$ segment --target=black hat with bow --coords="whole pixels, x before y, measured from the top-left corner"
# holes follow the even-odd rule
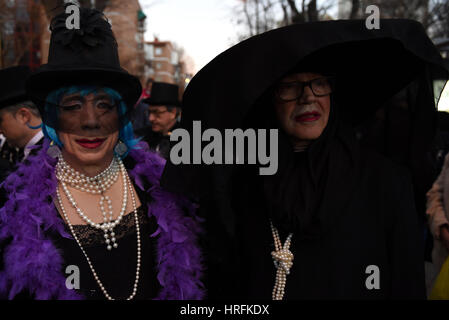
[[[52,91],[62,87],[74,85],[90,85],[108,87],[113,89],[120,93],[129,110],[132,109],[140,96],[142,89],[140,82],[137,78],[130,74],[120,66],[117,43],[109,23],[103,14],[98,10],[86,8],[80,8],[80,29],[67,29],[66,22],[70,15],[66,13],[59,14],[51,21],[50,30],[52,31],[49,50],[48,63],[43,65],[34,73],[30,77],[27,82],[27,91],[40,110],[43,110],[47,96]]]
[[[143,101],[145,103],[151,105],[160,106],[164,105],[169,106],[175,106],[180,107],[181,105],[179,97],[179,87],[178,85],[162,82],[154,82],[151,89],[151,96]]]
[[[11,67],[0,70],[0,77],[2,85],[0,87],[0,109],[20,102],[23,102],[29,99],[26,93],[25,88],[26,80],[30,73],[29,67],[25,66],[14,66],[16,67]]]

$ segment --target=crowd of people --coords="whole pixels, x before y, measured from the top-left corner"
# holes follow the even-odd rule
[[[449,251],[449,154],[440,169],[437,158],[445,157],[436,141],[440,137],[433,80],[449,78],[441,56],[418,22],[403,20],[382,20],[380,30],[368,30],[362,20],[330,21],[292,25],[258,35],[240,43],[215,58],[194,77],[181,98],[178,85],[148,79],[143,89],[140,81],[120,66],[117,45],[110,24],[100,11],[80,7],[80,31],[66,29],[67,12],[53,17],[48,62],[32,72],[24,65],[0,70],[0,156],[0,299],[259,299],[263,300],[330,299],[449,299],[449,283],[447,296],[430,292],[436,283],[441,288],[441,277]],[[212,165],[173,164],[170,160],[171,134],[175,129],[192,130],[192,122],[200,120],[204,129],[278,129],[278,167],[275,175],[258,175],[260,164]],[[68,285],[67,270],[74,266],[79,277]],[[425,262],[432,262],[433,270],[425,270]]]

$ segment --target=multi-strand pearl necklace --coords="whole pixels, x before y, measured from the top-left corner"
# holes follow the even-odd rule
[[[285,293],[286,279],[287,275],[290,273],[290,269],[292,266],[294,257],[292,253],[289,249],[291,244],[292,233],[289,234],[283,246],[281,242],[278,230],[274,226],[270,220],[271,229],[273,236],[275,247],[275,251],[271,252],[274,264],[277,270],[275,283],[272,295],[272,300],[282,300]]]
[[[129,188],[129,193],[130,191],[135,219],[136,232],[137,238],[137,257],[136,274],[132,292],[127,300],[133,299],[136,295],[139,281],[139,276],[141,264],[141,249],[140,230],[136,202],[135,198],[128,175],[126,174],[126,170],[122,170],[125,172],[123,182],[125,191]],[[76,234],[72,224],[71,224],[63,204],[59,188],[56,189],[58,202],[61,209],[64,217],[74,238],[79,246],[88,263],[89,266],[95,279],[103,293],[108,300],[116,300],[109,295],[109,294],[99,278],[92,264],[92,263],[78,238]],[[124,192],[124,202],[126,201],[128,192]],[[119,159],[120,168],[125,168]],[[75,203],[75,208],[77,208],[76,204],[74,200],[72,196],[72,205]],[[63,185],[63,182],[60,184]]]
[[[69,184],[74,188],[83,191],[94,194],[100,194],[109,189],[112,184],[115,183],[118,177],[120,169],[120,159],[115,157],[111,161],[110,165],[105,170],[101,172],[97,175],[93,177],[88,177],[69,166],[61,155],[58,162],[57,167],[57,175],[59,179]]]
[[[103,230],[107,249],[111,250],[118,247],[115,236],[114,227],[121,222],[127,206],[127,187],[123,191],[123,203],[118,218],[113,222],[113,217],[112,202],[109,196],[103,194],[117,181],[120,171],[125,182],[126,170],[120,158],[114,157],[109,167],[94,177],[88,177],[83,174],[78,172],[72,168],[66,163],[61,154],[56,169],[56,174],[57,178],[61,183],[63,190],[71,204],[83,220],[94,228]],[[74,188],[84,192],[95,194],[101,194],[99,202],[100,209],[103,215],[103,223],[96,223],[86,216],[82,209],[78,207],[72,195],[67,187],[67,184]],[[104,202],[107,202],[107,212]]]

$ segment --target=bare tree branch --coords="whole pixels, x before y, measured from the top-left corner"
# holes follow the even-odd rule
[[[358,16],[358,14],[360,6],[360,0],[352,0],[352,5],[349,19],[356,19]]]
[[[320,20],[318,18],[317,1],[315,0],[311,0],[307,6],[308,21],[316,21]]]

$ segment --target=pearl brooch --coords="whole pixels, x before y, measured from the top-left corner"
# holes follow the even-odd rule
[[[289,234],[283,246],[281,242],[278,230],[274,226],[270,220],[270,224],[275,246],[275,251],[271,252],[274,264],[277,270],[276,275],[275,283],[272,295],[272,300],[282,300],[285,293],[286,280],[287,276],[290,272],[290,268],[292,267],[294,257],[292,253],[289,249],[291,244],[292,233]]]

